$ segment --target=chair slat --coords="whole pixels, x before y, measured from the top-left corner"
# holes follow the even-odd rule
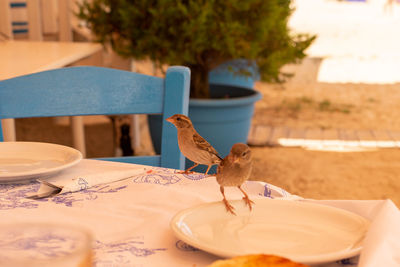
[[[151,114],[163,112],[163,79],[131,72],[99,67],[72,67],[47,71],[24,76],[19,78],[5,80],[0,83],[0,98],[5,99],[0,107],[0,118],[48,117],[53,116],[97,115],[106,114]]]

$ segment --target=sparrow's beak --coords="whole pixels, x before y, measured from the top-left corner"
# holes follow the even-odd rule
[[[240,159],[240,157],[233,156],[233,163],[239,163]]]
[[[173,124],[174,122],[174,120],[170,117],[165,120]]]

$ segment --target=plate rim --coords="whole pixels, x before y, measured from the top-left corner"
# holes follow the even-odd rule
[[[190,212],[197,209],[208,206],[223,206],[222,201],[213,201],[215,202],[202,203],[179,211],[174,215],[170,221],[170,229],[172,230],[176,237],[188,244],[205,252],[225,258],[231,258],[236,256],[245,255],[243,254],[235,254],[217,247],[211,248],[207,245],[200,243],[193,242],[193,239],[181,231],[177,224],[181,218]],[[343,250],[335,252],[316,255],[314,256],[292,256],[294,257],[282,256],[288,258],[289,258],[293,261],[305,264],[321,264],[333,262],[339,260],[353,257],[359,255],[363,247],[362,242],[365,236],[360,241],[359,246],[348,250]],[[297,200],[283,199],[275,199],[263,197],[259,197],[252,200],[256,203],[260,201],[276,201],[288,203],[296,203],[301,205],[314,206],[334,211],[355,218],[361,219],[365,224],[367,228],[366,231],[368,231],[368,228],[371,222],[366,218],[353,212],[343,209],[319,203],[309,202],[304,199]],[[231,204],[241,202],[243,201],[238,199],[236,200],[230,200]]]
[[[12,182],[16,182],[35,179],[41,177],[45,175],[50,175],[54,173],[65,169],[71,167],[75,165],[81,161],[83,157],[82,153],[78,150],[74,148],[64,145],[52,143],[42,142],[20,141],[5,141],[0,143],[0,147],[4,144],[9,145],[24,145],[28,144],[41,145],[60,148],[65,151],[72,152],[69,154],[74,154],[75,158],[70,162],[55,167],[49,168],[39,171],[27,171],[14,173],[10,174],[5,173],[0,173],[0,183],[3,182],[9,183]]]

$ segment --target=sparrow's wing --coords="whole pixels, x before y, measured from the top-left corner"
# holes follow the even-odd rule
[[[222,160],[223,159],[219,156],[217,151],[202,137],[197,133],[197,132],[193,134],[193,138],[194,142],[199,149],[208,151],[210,153],[215,155],[220,159]]]
[[[217,174],[221,173],[222,169],[223,169],[224,165],[226,165],[228,158],[227,156],[226,158],[222,159],[220,163],[218,164],[217,169]]]

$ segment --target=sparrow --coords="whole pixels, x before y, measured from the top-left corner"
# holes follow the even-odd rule
[[[232,146],[229,154],[220,162],[217,169],[216,178],[217,181],[220,186],[220,190],[223,196],[223,202],[228,212],[229,212],[235,215],[234,208],[227,200],[224,193],[224,187],[229,186],[237,186],[244,195],[243,199],[249,207],[250,211],[252,210],[252,205],[250,205],[255,203],[250,200],[248,196],[241,186],[250,176],[252,168],[251,153],[251,149],[245,144],[241,143],[237,143]]]
[[[189,159],[195,163],[194,165],[183,172],[187,174],[192,169],[200,164],[208,166],[207,170],[205,174],[207,175],[210,168],[214,165],[219,163],[222,159],[214,148],[201,136],[197,132],[194,128],[192,123],[190,119],[186,116],[181,114],[176,114],[166,119],[166,120],[171,123],[177,128],[177,132],[178,144],[181,151],[184,156]]]

